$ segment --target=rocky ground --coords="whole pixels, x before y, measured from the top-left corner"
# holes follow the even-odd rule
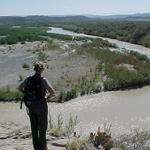
[[[30,128],[28,127],[22,127],[18,124],[10,123],[12,124],[8,123],[10,124],[0,124],[0,150],[33,150],[32,143]],[[50,133],[51,132],[47,131],[47,142],[48,150],[66,150],[69,143],[75,139],[75,137],[68,138],[61,136],[63,137],[58,137],[50,135]],[[99,149],[93,147],[93,145],[89,144],[88,145],[87,144],[83,150],[105,150],[101,147],[97,148]],[[120,150],[122,149],[115,148],[110,149],[113,150]],[[67,150],[72,150],[70,149],[69,149]],[[79,148],[78,150],[80,150]]]
[[[30,129],[29,127],[25,127],[21,128],[20,125],[11,123],[13,124],[1,124],[0,127],[0,150],[7,150],[5,149],[12,150],[31,150],[33,149],[32,144],[31,134]],[[68,142],[68,139],[63,137],[58,137],[50,136],[49,132],[47,132],[47,137],[48,149],[51,150],[63,150],[67,149],[65,148]]]

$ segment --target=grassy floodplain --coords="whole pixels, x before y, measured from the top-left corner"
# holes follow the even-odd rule
[[[78,96],[80,94],[81,96],[86,94],[97,93],[102,91],[119,90],[123,90],[133,88],[141,87],[150,84],[150,61],[146,55],[140,54],[137,52],[132,51],[122,50],[111,51],[110,48],[115,48],[117,49],[116,45],[110,43],[104,40],[99,39],[95,39],[76,37],[73,42],[69,45],[70,48],[76,50],[75,53],[69,55],[68,57],[80,56],[91,57],[98,63],[94,68],[90,68],[86,75],[80,76],[77,79],[75,83],[72,83],[72,79],[70,79],[69,89],[66,91],[61,90],[59,95],[57,97],[56,102],[62,102],[67,101]],[[47,54],[49,50],[59,49],[59,42],[55,43],[55,40],[66,42],[72,41],[72,37],[67,35],[53,34],[48,34],[46,31],[48,30],[47,26],[34,25],[14,26],[0,26],[0,45],[15,44],[19,42],[23,44],[28,41],[32,42],[33,41],[41,41],[46,42],[47,46],[45,46],[45,49],[40,49],[36,50],[35,55],[38,50],[37,56],[39,60],[46,62],[50,61],[47,58]],[[8,87],[1,89],[0,100],[6,101],[20,100],[21,96],[18,92],[15,93],[14,91],[8,90]],[[126,28],[137,23],[130,23],[124,22],[126,23],[122,23]],[[72,30],[71,27],[77,26],[78,24],[73,25],[66,25],[62,27]],[[60,82],[57,86],[57,88],[63,86]],[[85,30],[89,30],[93,26],[91,25]],[[77,40],[83,43],[81,44],[77,44]],[[121,26],[118,30],[118,32],[121,32]],[[138,22],[135,28],[136,29],[138,25]],[[110,24],[107,23],[109,28]],[[94,29],[97,30],[96,26]],[[146,23],[145,28],[147,27]]]
[[[29,42],[36,41],[44,41],[48,39],[45,38],[41,36],[44,36],[48,34],[46,32],[47,28],[42,27],[38,27],[34,26],[36,27],[28,26],[29,27],[23,26],[13,26],[7,25],[5,26],[0,26],[0,33],[1,39],[0,37],[0,42],[1,46],[3,44],[9,44],[9,45],[13,44],[17,44],[18,42],[22,42],[23,45],[25,41],[31,41]]]

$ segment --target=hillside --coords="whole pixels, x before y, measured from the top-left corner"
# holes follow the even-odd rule
[[[131,14],[123,15],[110,15],[106,16],[98,15],[89,15],[83,14],[85,15],[72,15],[60,16],[62,15],[56,16],[58,15],[50,16],[46,16],[42,15],[40,16],[38,15],[21,17],[17,16],[0,16],[0,24],[16,24],[33,23],[57,23],[74,22],[84,22],[95,21],[112,20],[118,20],[135,21],[150,21],[150,13],[146,13],[142,14],[137,14],[129,15]]]
[[[0,17],[0,24],[17,24],[32,23],[55,23],[60,22],[58,23],[71,22],[81,22],[90,21],[93,19],[83,16],[67,16],[59,17],[43,16],[31,16],[21,17],[10,16],[6,17]]]
[[[6,16],[5,18],[5,16],[1,16],[0,19],[0,24],[24,24],[25,22],[25,18],[23,17],[10,16]]]

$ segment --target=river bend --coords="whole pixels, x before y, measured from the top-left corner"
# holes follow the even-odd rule
[[[56,121],[59,113],[61,112],[66,123],[71,112],[73,117],[78,116],[79,123],[76,128],[77,133],[84,135],[88,135],[91,131],[96,132],[99,126],[102,128],[105,123],[108,123],[108,125],[112,125],[111,130],[113,135],[117,135],[121,133],[129,133],[133,129],[137,128],[141,129],[150,130],[150,86],[148,86],[140,89],[121,91],[104,92],[97,94],[89,95],[77,98],[68,102],[59,104],[53,103],[48,103],[49,110],[51,114],[53,119]],[[19,103],[0,103],[0,112],[1,116],[0,118],[0,122],[4,123],[7,122],[13,122],[18,123],[22,125],[29,125],[29,120],[25,110],[19,110]],[[119,41],[114,39],[102,38],[106,39],[110,42],[116,43],[119,48],[123,48],[135,50],[150,56],[150,49],[137,45]],[[52,28],[51,32],[55,33],[66,34],[74,36],[86,36],[88,35],[79,34],[68,31],[63,30],[60,28]]]

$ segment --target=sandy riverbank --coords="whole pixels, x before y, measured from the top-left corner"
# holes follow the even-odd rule
[[[20,44],[20,43],[13,45],[0,45],[0,68],[1,72],[0,77],[0,88],[8,88],[11,90],[16,90],[16,89],[21,82],[20,81],[20,76],[21,76],[23,80],[28,76],[34,73],[33,68],[33,63],[38,60],[39,54],[41,52],[45,55],[45,59],[44,62],[46,66],[46,68],[43,74],[43,76],[47,78],[51,83],[56,92],[54,93],[57,95],[62,91],[67,91],[72,88],[73,85],[78,84],[78,80],[83,76],[93,74],[89,71],[93,69],[94,69],[97,63],[92,57],[88,56],[79,55],[75,53],[75,49],[70,47],[71,42],[66,42],[54,40],[59,45],[59,49],[52,49],[46,48],[46,42],[42,42],[38,41],[34,42],[27,42],[24,44]],[[21,67],[26,63],[29,64],[30,68],[25,68]]]

